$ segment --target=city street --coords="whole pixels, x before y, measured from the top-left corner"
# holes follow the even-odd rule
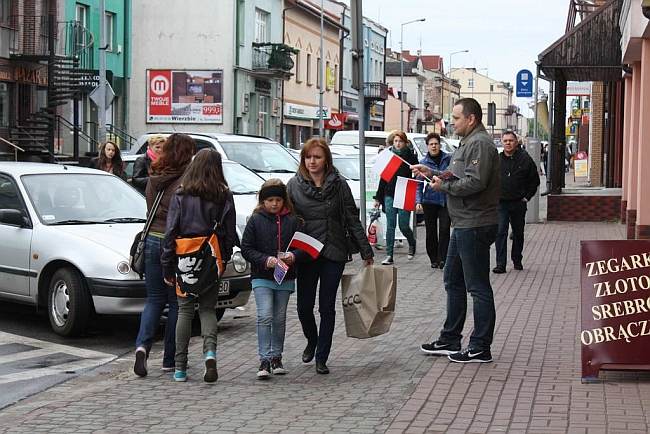
[[[625,226],[612,223],[549,223],[527,226],[527,242],[524,254],[524,271],[492,276],[497,308],[497,325],[492,353],[495,363],[482,365],[451,365],[446,358],[428,357],[419,352],[419,345],[435,337],[444,319],[444,296],[440,270],[431,271],[424,253],[407,262],[405,249],[397,250],[398,284],[397,314],[390,333],[368,340],[347,339],[339,309],[329,376],[316,375],[313,366],[300,363],[304,340],[295,310],[295,295],[290,304],[284,360],[290,374],[263,383],[254,378],[257,367],[254,304],[249,304],[245,312],[229,311],[220,325],[218,360],[220,378],[215,385],[203,384],[200,338],[192,338],[188,383],[173,383],[170,374],[160,372],[160,345],[156,346],[149,363],[149,378],[137,378],[131,371],[133,360],[131,352],[97,369],[92,370],[0,411],[0,431],[11,432],[426,432],[646,433],[650,426],[650,373],[601,373],[602,383],[580,384],[579,312],[579,239],[623,239]],[[348,266],[347,272],[355,272],[357,263]],[[420,243],[425,231],[419,229]]]

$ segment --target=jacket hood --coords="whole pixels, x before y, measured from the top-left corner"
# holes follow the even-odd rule
[[[173,173],[159,175],[153,175],[149,177],[149,181],[152,185],[154,191],[159,191],[166,188],[175,181],[182,176],[183,172],[177,172]]]

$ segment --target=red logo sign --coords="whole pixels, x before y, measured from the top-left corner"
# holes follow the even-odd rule
[[[586,152],[582,151],[578,151],[576,154],[576,155],[575,159],[580,160],[587,160],[588,158],[588,156]]]
[[[346,114],[344,113],[332,113],[331,118],[325,123],[325,127],[328,129],[341,130],[344,128],[344,124],[346,119]]]
[[[149,115],[171,115],[172,111],[171,84],[171,70],[150,70],[148,73],[148,93]]]

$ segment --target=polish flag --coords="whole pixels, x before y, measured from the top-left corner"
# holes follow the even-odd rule
[[[304,233],[296,231],[290,242],[288,248],[296,248],[304,251],[310,255],[313,259],[317,258],[324,245],[316,239]]]
[[[416,207],[416,194],[417,190],[420,186],[420,182],[416,180],[398,176],[395,188],[393,206],[407,211],[414,211]]]
[[[388,93],[396,99],[399,99],[399,92],[396,88],[392,87],[389,87],[388,89]]]
[[[373,166],[373,172],[379,175],[385,182],[389,182],[395,174],[401,165],[402,161],[399,157],[389,150],[388,149],[379,153],[377,157]]]

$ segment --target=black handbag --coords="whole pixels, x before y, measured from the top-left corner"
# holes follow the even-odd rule
[[[142,280],[144,273],[145,241],[158,208],[164,194],[164,189],[158,192],[144,227],[143,231],[136,234],[130,249],[130,261],[131,269],[139,275]]]
[[[358,242],[354,236],[350,232],[349,227],[347,221],[347,212],[344,201],[342,191],[339,191],[340,203],[341,207],[342,223],[343,228],[346,242],[347,254],[348,256],[347,261],[350,262],[353,260],[352,255],[360,252],[360,248]]]

